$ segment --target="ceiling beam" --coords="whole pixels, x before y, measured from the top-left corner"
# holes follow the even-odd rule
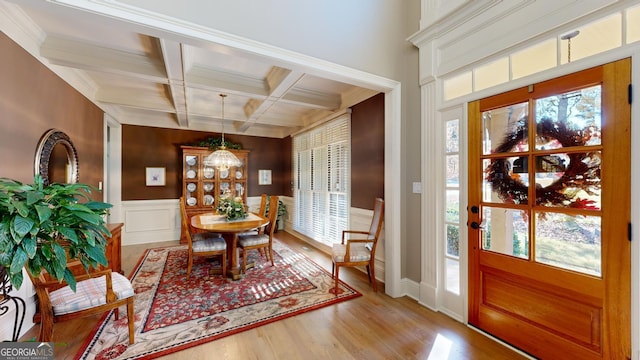
[[[186,86],[196,88],[231,94],[236,94],[248,97],[264,98],[268,95],[264,81],[250,77],[215,70],[195,65],[185,74]]]
[[[179,127],[188,127],[188,116],[184,77],[183,71],[182,48],[180,43],[163,39],[158,39],[158,41],[168,80],[168,87],[169,95],[172,100],[175,110],[177,120]]]
[[[84,42],[52,37],[47,37],[40,49],[41,55],[49,60],[52,64],[99,72],[103,72],[124,75],[143,80],[167,84],[167,79],[166,73],[162,71],[163,67],[161,62],[142,54],[137,54],[104,47],[98,46]]]

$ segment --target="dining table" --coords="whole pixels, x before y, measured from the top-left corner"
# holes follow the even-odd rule
[[[254,213],[249,213],[245,219],[227,220],[225,215],[220,215],[214,212],[207,212],[205,213],[196,214],[191,217],[191,226],[197,229],[211,232],[220,233],[227,243],[227,250],[228,268],[227,273],[232,280],[239,280],[242,276],[239,260],[239,253],[237,247],[238,235],[250,231],[264,227],[269,223],[269,219]],[[248,263],[247,267],[250,267]]]

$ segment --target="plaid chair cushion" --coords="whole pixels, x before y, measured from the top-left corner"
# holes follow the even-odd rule
[[[211,251],[222,250],[226,249],[226,241],[218,234],[214,234],[201,233],[195,234],[192,238],[193,242],[192,244],[192,248],[194,252],[206,252]]]
[[[77,283],[75,294],[68,286],[52,291],[49,295],[54,314],[59,315],[86,309],[100,305],[106,304],[106,276],[100,276],[100,277],[84,280]],[[126,277],[116,272],[112,272],[112,280],[113,290],[118,299],[126,298],[134,295],[134,291],[130,282]]]
[[[335,262],[342,262],[349,261],[353,262],[360,261],[367,261],[371,259],[371,255],[370,251],[366,247],[365,243],[352,243],[350,249],[350,259],[345,260],[346,249],[346,245],[340,244],[334,244],[332,248],[332,255]]]
[[[265,244],[269,243],[269,235],[263,234],[259,234],[261,235],[243,235],[239,236],[238,242],[238,246],[242,247],[253,246],[261,244]]]

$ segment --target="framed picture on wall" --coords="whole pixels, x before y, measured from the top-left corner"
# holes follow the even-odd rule
[[[146,167],[146,186],[165,186],[165,167]]]
[[[259,185],[270,185],[272,184],[271,175],[271,170],[259,170],[259,175],[258,179]]]

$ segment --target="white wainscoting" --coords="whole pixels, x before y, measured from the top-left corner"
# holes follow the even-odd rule
[[[181,223],[179,205],[179,199],[165,199],[163,200],[141,200],[123,201],[121,212],[123,215],[124,226],[122,232],[122,246],[138,244],[142,244],[167,241],[179,240]],[[285,230],[291,228],[291,209],[293,209],[293,199],[290,197],[280,196],[280,198],[287,207],[288,211],[284,218],[284,222]],[[260,204],[261,196],[247,197],[247,205],[250,211],[258,211]]]
[[[179,199],[166,199],[164,200],[148,200],[126,201],[122,201],[122,210],[124,226],[122,232],[122,246],[137,244],[141,244],[177,240],[180,238],[180,227],[181,223],[179,205]]]

